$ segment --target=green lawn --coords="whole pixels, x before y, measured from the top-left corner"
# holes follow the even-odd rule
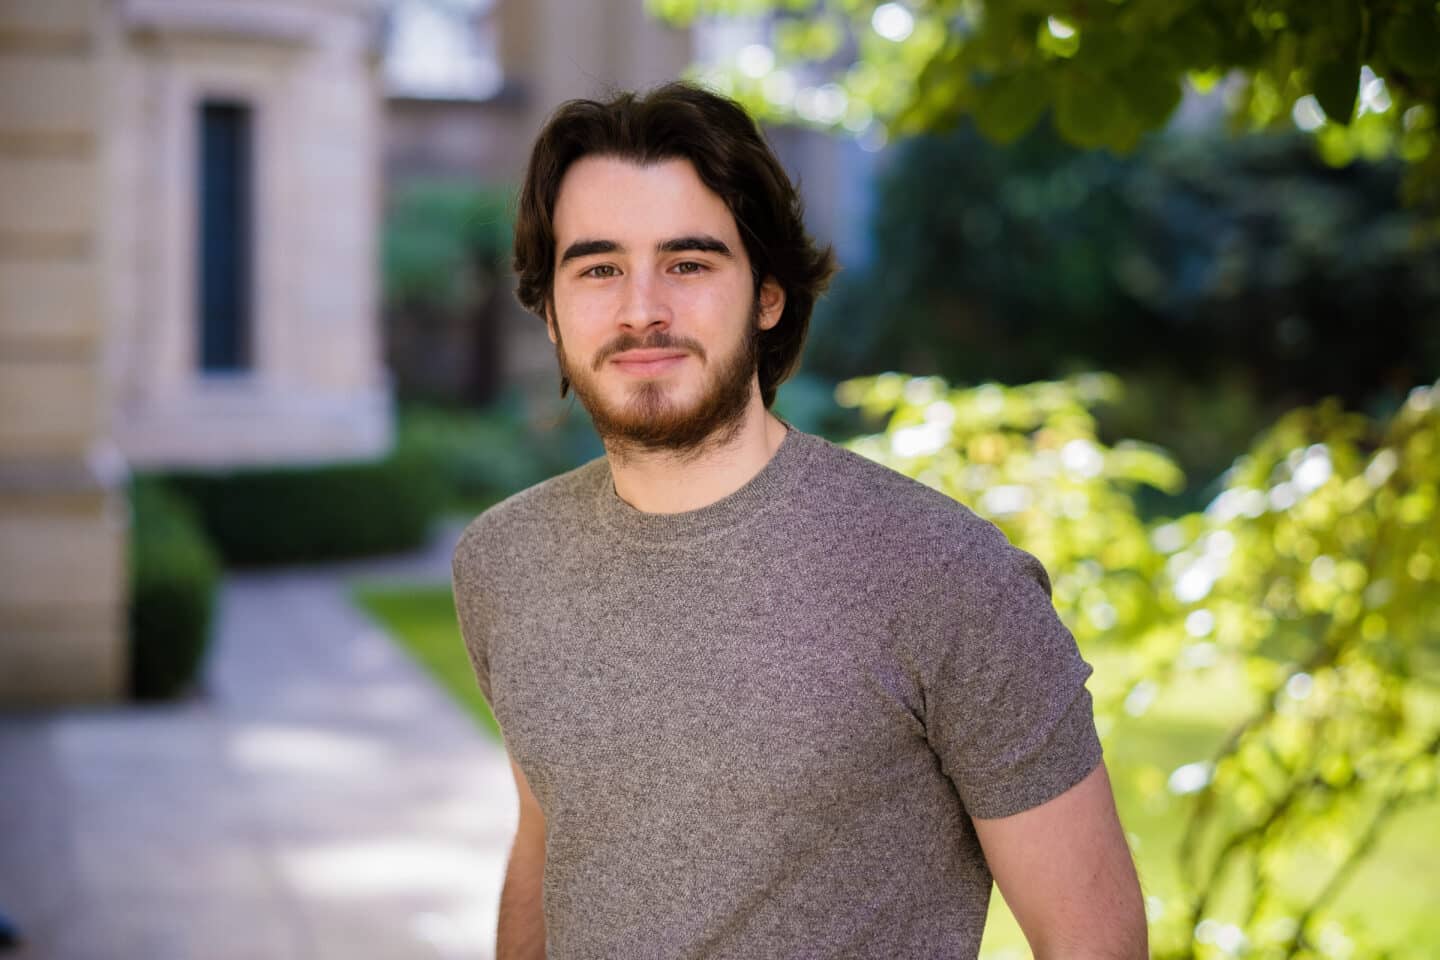
[[[1142,719],[1127,721],[1106,744],[1106,757],[1121,817],[1131,837],[1145,892],[1168,899],[1179,887],[1175,852],[1184,825],[1185,803],[1163,790],[1166,776],[1178,766],[1210,756],[1240,711],[1228,701],[1222,683],[1210,690],[1197,683],[1179,696],[1157,703]],[[1371,946],[1393,948],[1395,957],[1429,958],[1440,954],[1440,912],[1433,908],[1440,890],[1435,865],[1440,859],[1440,802],[1408,810],[1391,821],[1373,855],[1352,878],[1328,915],[1363,934]],[[357,603],[381,623],[498,741],[500,732],[479,691],[456,626],[449,587],[396,587],[359,583],[352,592]],[[1019,929],[998,895],[993,904],[983,954],[991,960],[1028,955]],[[1364,948],[1353,956],[1363,960]]]
[[[474,716],[477,721],[498,743],[501,739],[499,727],[481,693],[458,630],[450,587],[393,587],[362,582],[352,586],[351,595],[357,604],[375,619]]]

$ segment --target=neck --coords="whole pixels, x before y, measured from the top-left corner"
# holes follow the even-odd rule
[[[639,450],[607,442],[607,455],[617,496],[637,509],[649,513],[679,513],[703,508],[740,489],[764,468],[784,440],[786,426],[766,409],[757,392],[734,428],[717,434],[713,441],[679,455],[668,451]]]

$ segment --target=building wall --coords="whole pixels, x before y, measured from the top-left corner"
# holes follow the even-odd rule
[[[98,57],[100,0],[10,0],[0,5],[0,571],[0,706],[115,699],[123,693],[126,669],[124,621],[128,509],[124,494],[124,467],[106,441],[109,424],[104,356],[107,337],[101,296],[106,246],[103,221],[104,145],[101,108],[104,78]]]
[[[113,92],[105,120],[110,147],[107,222],[116,239],[105,277],[106,302],[113,308],[114,437],[135,466],[207,466],[365,458],[383,454],[391,443],[390,397],[379,337],[376,270],[381,136],[374,5],[362,0],[129,0],[107,7],[107,65]],[[244,103],[253,116],[253,367],[242,372],[203,372],[198,362],[197,280],[198,112],[206,99]]]
[[[417,97],[404,90],[391,97],[386,104],[386,170],[388,178],[401,181],[417,175],[468,176],[493,182],[518,182],[531,145],[546,117],[564,100],[579,97],[604,97],[618,89],[642,89],[680,76],[693,59],[692,31],[668,27],[647,13],[641,0],[581,4],[562,0],[498,0],[480,23],[468,24],[464,15],[455,17],[455,28],[493,31],[493,41],[479,46],[498,50],[502,83],[494,96],[485,99]],[[443,8],[446,0],[431,0]]]
[[[113,700],[127,693],[128,467],[214,466],[368,458],[387,452],[392,434],[389,385],[381,360],[376,282],[381,140],[376,7],[368,0],[3,0],[0,4],[0,571],[0,707]],[[242,373],[202,374],[197,354],[197,116],[206,97],[246,102],[254,119],[254,365]]]

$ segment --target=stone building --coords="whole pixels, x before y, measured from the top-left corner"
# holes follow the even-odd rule
[[[391,439],[389,390],[379,345],[374,270],[380,190],[381,123],[377,7],[369,0],[7,0],[0,4],[0,570],[0,705],[106,700],[124,695],[128,469],[365,458],[385,452]]]

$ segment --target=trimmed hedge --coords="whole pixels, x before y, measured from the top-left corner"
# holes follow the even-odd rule
[[[130,696],[142,700],[170,699],[186,691],[196,680],[208,649],[220,568],[217,558],[188,505],[154,477],[134,477],[129,492],[133,519],[130,543],[131,596],[129,610]]]
[[[403,406],[398,420],[400,448],[432,461],[439,481],[444,485],[448,509],[470,515],[512,494],[603,454],[604,450],[584,413],[575,407],[544,425],[528,419],[518,398],[512,396],[503,402],[477,409],[415,404]]]
[[[239,470],[220,473],[174,473],[167,480],[195,507],[206,531],[227,565],[264,565],[318,562],[402,551],[424,545],[432,522],[443,507],[445,489],[431,457],[404,452],[381,461]]]

